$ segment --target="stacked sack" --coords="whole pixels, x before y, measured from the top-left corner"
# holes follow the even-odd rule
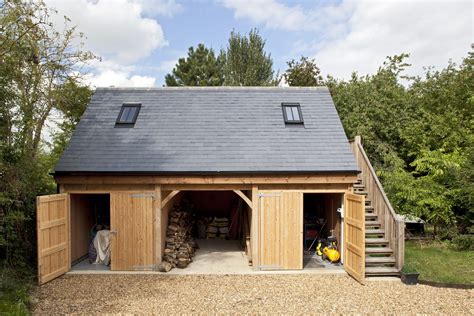
[[[210,239],[216,238],[227,239],[229,235],[229,219],[224,217],[222,218],[215,217],[213,221],[209,223],[207,231],[207,238]]]

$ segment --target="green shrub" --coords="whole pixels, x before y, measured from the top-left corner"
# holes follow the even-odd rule
[[[402,272],[405,273],[416,273],[418,272],[416,268],[416,265],[411,263],[405,263],[402,269]]]
[[[473,251],[474,249],[474,235],[458,235],[451,240],[451,247],[457,250],[468,250]]]
[[[454,226],[443,227],[438,229],[438,231],[436,235],[436,238],[442,241],[445,240],[451,240],[459,235],[459,233],[457,227],[453,225]]]

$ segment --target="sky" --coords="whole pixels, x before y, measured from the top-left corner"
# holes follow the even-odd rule
[[[255,27],[266,41],[266,51],[271,54],[275,71],[282,73],[287,69],[286,61],[304,56],[313,57],[324,75],[328,74],[341,79],[348,79],[355,70],[361,75],[375,72],[388,56],[403,53],[410,53],[408,61],[413,65],[407,73],[413,75],[422,75],[425,67],[444,68],[450,59],[459,64],[474,42],[474,10],[472,1],[383,0],[293,1],[271,0],[46,0],[47,5],[56,9],[59,13],[51,18],[59,30],[63,25],[63,15],[67,16],[78,31],[85,33],[84,48],[101,57],[101,61],[92,61],[87,81],[92,87],[127,86],[141,87],[164,86],[164,76],[171,71],[179,58],[186,56],[189,47],[202,43],[218,52],[221,48],[225,49],[231,30],[245,34]]]

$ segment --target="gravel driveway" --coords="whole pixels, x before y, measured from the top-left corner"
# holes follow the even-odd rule
[[[339,313],[423,313],[474,314],[474,290],[444,289],[421,285],[406,286],[398,280],[380,281],[368,281],[364,287],[346,275],[274,275],[231,275],[181,276],[157,275],[67,275],[37,288],[33,294],[33,313],[40,313],[165,313],[197,313],[201,312],[222,313],[311,313],[316,314]]]

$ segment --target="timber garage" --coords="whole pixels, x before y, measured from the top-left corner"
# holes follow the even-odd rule
[[[300,270],[308,267],[308,253],[315,252],[318,237],[333,237],[342,256],[338,264],[357,279],[363,280],[365,273],[365,209],[364,194],[354,194],[354,187],[361,184],[358,165],[327,88],[237,87],[205,87],[196,88],[101,88],[96,90],[67,147],[54,170],[54,177],[58,185],[58,194],[38,197],[37,202],[39,281],[43,283],[63,274],[78,265],[121,271],[155,271],[168,268],[190,268],[198,263],[197,255],[207,244],[226,243],[244,250],[249,271],[272,270]]]

